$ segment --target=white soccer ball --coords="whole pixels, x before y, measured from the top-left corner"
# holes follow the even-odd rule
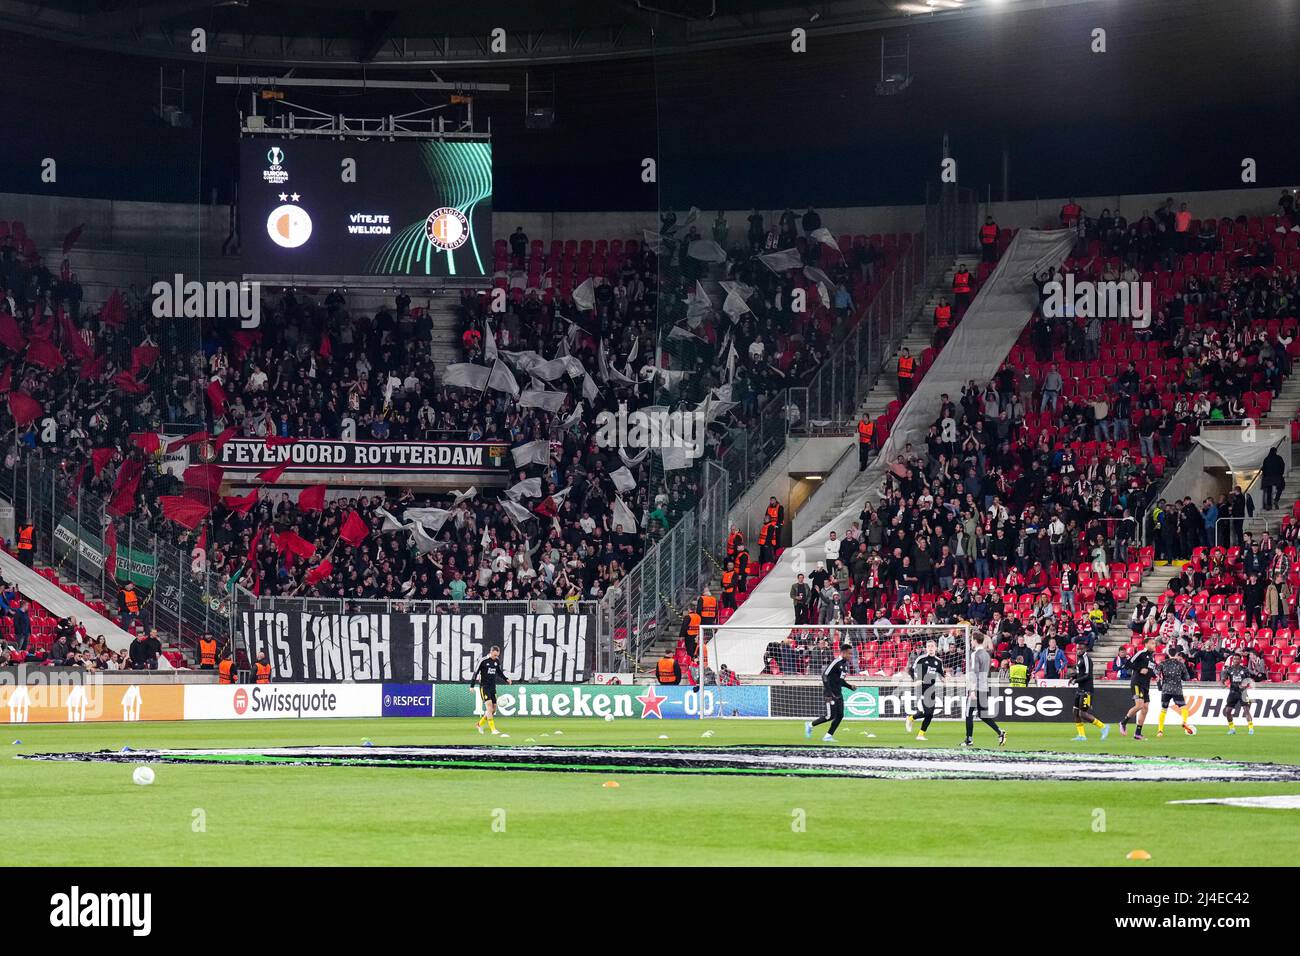
[[[1198,732],[1196,727],[1193,725],[1187,725],[1187,730],[1190,736],[1195,736]]]
[[[612,714],[606,714],[603,719],[608,722],[613,722],[615,718]]]
[[[134,770],[132,780],[138,785],[144,786],[151,785],[155,779],[155,773],[149,766],[139,766]]]

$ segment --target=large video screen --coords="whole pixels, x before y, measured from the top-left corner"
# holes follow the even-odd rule
[[[380,142],[256,139],[241,141],[240,231],[246,273],[253,275],[307,275],[445,277],[489,275],[493,264],[491,227],[492,175],[491,144],[479,141],[418,141]]]

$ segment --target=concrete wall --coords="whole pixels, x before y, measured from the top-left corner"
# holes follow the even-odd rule
[[[790,438],[784,452],[775,459],[762,476],[730,509],[729,522],[740,528],[752,549],[762,525],[763,512],[771,495],[787,508],[787,529],[791,529],[799,519],[791,503],[805,503],[805,511],[811,510],[810,488],[799,486],[808,484],[792,478],[790,474],[829,473],[848,447],[853,446],[855,439],[847,437]],[[783,546],[800,538],[796,537],[781,542]]]
[[[1183,193],[1170,193],[1073,197],[1091,218],[1099,215],[1103,209],[1109,208],[1113,214],[1122,214],[1132,222],[1146,210],[1153,212],[1172,195],[1177,209],[1179,203],[1186,202],[1194,218],[1252,215],[1269,215],[1277,212],[1277,202],[1283,186],[1264,186],[1251,188]],[[1002,227],[1032,228],[1059,227],[1059,211],[1070,196],[1026,201],[985,204],[982,208],[991,213]]]
[[[88,248],[113,248],[175,253],[190,251],[194,246],[177,247],[177,242],[194,243],[206,255],[218,255],[229,230],[228,206],[127,202],[0,192],[0,219],[23,221],[42,247],[56,242],[80,222],[87,225],[80,244]],[[497,210],[493,215],[494,236],[504,238],[521,224],[530,237],[548,242],[554,239],[636,237],[646,228],[658,228],[658,216],[652,212],[513,212]],[[825,208],[819,210],[827,227],[836,235],[919,231],[925,225],[923,204],[897,206]],[[1195,217],[1274,213],[1282,185],[1174,194],[1176,202],[1187,201]],[[984,205],[1004,227],[1055,227],[1059,210],[1068,197],[1064,196]],[[1073,197],[1093,216],[1107,207],[1130,218],[1156,208],[1170,193]],[[732,237],[744,236],[750,209],[726,211]],[[702,209],[698,220],[703,233],[709,229],[718,210]],[[773,224],[782,210],[762,210],[767,225]],[[685,219],[684,211],[678,210],[679,223]]]

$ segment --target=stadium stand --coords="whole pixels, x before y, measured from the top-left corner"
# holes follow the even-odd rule
[[[970,383],[944,402],[926,437],[926,456],[912,450],[888,464],[879,504],[868,503],[824,554],[809,555],[810,623],[977,623],[992,633],[1004,669],[1026,640],[1035,670],[1056,677],[1052,655],[1038,652],[1056,640],[1072,666],[1079,646],[1094,647],[1110,661],[1108,676],[1125,676],[1126,659],[1140,645],[1115,635],[1155,633],[1166,647],[1178,640],[1211,680],[1231,649],[1246,652],[1257,676],[1275,681],[1300,681],[1294,608],[1300,576],[1293,568],[1300,527],[1300,502],[1281,512],[1281,490],[1260,517],[1282,522],[1256,538],[1245,527],[1254,502],[1236,488],[1202,504],[1160,498],[1161,482],[1204,425],[1296,417],[1295,384],[1287,382],[1297,353],[1298,228],[1291,217],[1240,217],[1202,223],[1174,213],[1173,201],[1130,225],[1108,213],[1081,221],[1076,254],[1036,278],[1040,290],[1053,279],[1142,282],[1154,289],[1153,319],[1145,329],[1115,318],[1034,315],[993,380]],[[899,639],[859,643],[855,663],[859,671],[884,677],[906,669],[917,648]],[[804,639],[770,646],[762,662],[767,673],[806,673],[818,654]],[[881,417],[875,431],[887,435],[892,419]],[[764,563],[755,582],[774,567]]]

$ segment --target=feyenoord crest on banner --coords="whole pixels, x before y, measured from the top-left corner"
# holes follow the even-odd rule
[[[444,251],[450,251],[460,247],[468,240],[469,222],[462,210],[452,207],[440,207],[430,213],[426,221],[426,236],[431,244]]]

